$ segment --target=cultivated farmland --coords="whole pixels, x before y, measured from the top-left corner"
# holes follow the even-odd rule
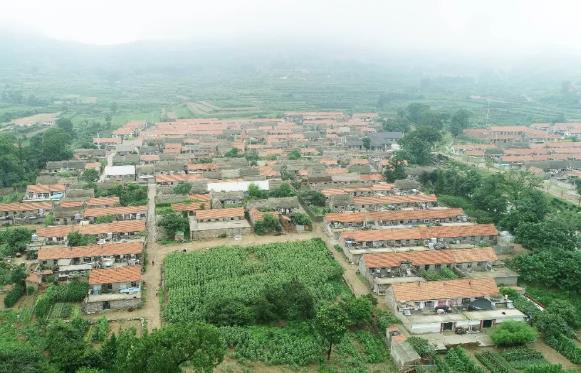
[[[169,322],[206,320],[208,304],[224,300],[242,300],[249,303],[258,298],[267,285],[271,286],[284,283],[295,279],[304,284],[316,300],[330,300],[348,291],[341,279],[342,268],[333,260],[321,239],[272,244],[250,247],[217,247],[205,252],[177,253],[168,256],[165,263],[165,283],[169,300],[163,311],[163,317]]]

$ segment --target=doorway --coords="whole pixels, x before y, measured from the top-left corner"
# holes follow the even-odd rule
[[[446,322],[441,324],[441,331],[452,331],[454,327],[454,322]]]

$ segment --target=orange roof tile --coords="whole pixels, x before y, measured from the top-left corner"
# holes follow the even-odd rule
[[[70,233],[76,231],[82,234],[89,235],[93,235],[109,233],[124,233],[141,232],[145,230],[145,222],[142,220],[129,220],[125,221],[120,221],[111,223],[83,225],[72,225],[56,226],[42,227],[37,229],[37,235],[40,237],[65,237]]]
[[[51,184],[45,185],[41,184],[38,184],[34,185],[28,185],[26,189],[26,193],[42,193],[61,192],[65,192],[65,185],[63,184]]]
[[[191,203],[177,203],[171,204],[171,207],[174,211],[179,212],[184,212],[195,211],[204,209],[208,209],[210,206],[207,205],[207,203],[201,202],[195,202]],[[202,205],[204,205],[204,208],[202,208]]]
[[[411,203],[417,203],[436,202],[437,200],[436,195],[429,195],[420,194],[416,195],[405,195],[383,196],[369,196],[353,197],[353,203],[357,205],[383,205]]]
[[[141,266],[125,266],[121,267],[102,269],[94,269],[90,271],[89,278],[89,285],[106,284],[129,282],[137,282],[141,280]]]
[[[86,257],[109,256],[119,255],[138,254],[143,252],[144,244],[142,241],[134,241],[130,242],[111,243],[100,245],[92,245],[76,247],[56,246],[44,246],[38,250],[38,261],[78,258]]]
[[[111,196],[107,197],[98,197],[90,198],[86,203],[87,207],[98,206],[114,206],[119,205],[120,201],[118,196]]]
[[[36,211],[41,209],[44,210],[52,210],[53,208],[52,202],[32,202],[28,203],[27,202],[23,203],[10,203],[0,204],[0,212],[13,212]]]
[[[147,211],[147,206],[120,206],[118,207],[92,208],[87,208],[84,213],[84,217],[95,217],[111,215],[134,214],[140,213],[141,214],[145,214]]]
[[[196,218],[199,220],[213,219],[224,218],[239,217],[244,218],[244,208],[223,208],[225,209],[220,209],[198,210],[196,213]]]
[[[336,213],[330,213],[325,216],[324,220],[327,222],[344,222],[383,221],[415,220],[430,219],[439,219],[452,218],[464,215],[463,209],[455,208],[444,208],[442,209],[403,210],[389,211],[367,212],[360,212],[352,213],[348,212]]]
[[[494,278],[486,278],[484,279],[463,279],[439,281],[418,282],[393,284],[391,287],[396,301],[401,302],[430,300],[437,299],[451,299],[475,297],[490,296],[500,294]]]
[[[436,238],[450,238],[480,236],[497,236],[498,232],[493,224],[476,224],[474,225],[442,226],[403,228],[394,228],[379,230],[366,230],[348,231],[341,234],[341,238],[357,241],[376,241],[399,240],[413,240]]]
[[[173,182],[171,183],[180,182],[187,182],[196,181],[202,179],[202,175],[200,174],[173,174],[171,175],[156,175],[155,177],[156,183],[168,183]]]
[[[399,252],[379,253],[363,254],[363,259],[367,268],[388,268],[399,267],[402,262],[410,262],[413,266],[418,266],[438,264],[448,264],[467,263],[496,261],[497,257],[493,248],[486,248],[461,249],[443,250],[429,250],[419,251]]]

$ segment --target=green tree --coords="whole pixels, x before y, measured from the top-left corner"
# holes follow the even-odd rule
[[[179,182],[173,189],[174,193],[179,194],[185,195],[189,194],[192,188],[192,184],[188,182]]]
[[[27,343],[14,340],[16,341],[7,341],[0,344],[0,372],[18,372],[35,373],[54,372],[55,370],[48,366],[48,362],[41,352]]]
[[[74,129],[73,124],[71,120],[67,118],[59,118],[56,122],[56,126],[60,129],[69,134],[73,134],[74,133]]]
[[[505,321],[495,328],[491,333],[491,337],[495,345],[503,347],[524,345],[525,344],[533,342],[537,337],[537,333],[535,329],[523,322],[515,321]]]
[[[326,204],[326,198],[324,194],[318,191],[314,190],[310,190],[303,192],[301,195],[302,200],[306,202],[309,205],[324,207]]]
[[[450,123],[449,129],[453,136],[457,136],[463,133],[463,130],[470,127],[470,120],[471,112],[464,109],[460,109],[453,114],[451,118]]]
[[[288,159],[291,160],[297,160],[301,158],[301,155],[299,151],[297,150],[292,150],[288,155]]]
[[[282,230],[280,223],[277,218],[276,218],[271,214],[265,213],[262,220],[255,222],[254,228],[255,234],[262,235],[270,233],[279,232]]]
[[[365,137],[363,138],[362,139],[362,143],[364,148],[368,150],[370,149],[371,145],[371,141],[369,137]]]
[[[263,199],[268,198],[268,191],[264,190],[261,190],[257,184],[251,183],[248,188],[248,194],[250,198],[257,199]]]
[[[77,231],[75,231],[68,234],[67,237],[68,246],[72,247],[81,246],[85,246],[96,243],[96,236],[84,235]]]
[[[14,143],[15,140],[6,136],[0,136],[0,187],[6,187],[10,186],[24,178],[25,171],[23,168],[23,164],[19,158],[18,153],[18,149]]]
[[[296,212],[291,215],[291,221],[296,225],[308,225],[312,224],[312,222],[310,218],[307,214],[298,212]]]
[[[85,329],[78,323],[66,323],[61,320],[54,320],[48,326],[46,332],[46,339],[47,343],[46,350],[48,354],[50,362],[63,371],[73,373],[82,366],[86,366],[85,361],[86,355],[88,351],[88,345],[84,339]]]
[[[406,118],[412,123],[417,125],[421,124],[422,117],[428,112],[431,110],[429,105],[418,103],[411,103],[406,107],[405,112]]]
[[[225,346],[216,327],[201,323],[193,324],[178,325],[170,324],[154,331],[140,339],[133,337],[127,338],[127,342],[121,341],[122,347],[122,353],[118,356],[120,364],[116,367],[116,371],[131,373],[156,373],[160,372],[173,373],[178,373],[182,371],[182,366],[187,363],[194,372],[210,373],[218,365],[223,361],[225,353]]]
[[[351,297],[344,300],[341,304],[345,311],[348,316],[351,326],[356,326],[361,327],[370,324],[372,320],[373,306],[372,300],[368,297],[365,297]]]
[[[412,163],[423,165],[429,164],[432,159],[431,153],[435,146],[441,140],[441,133],[433,128],[425,127],[419,127],[413,131],[407,133],[400,142],[402,148],[400,155],[404,159],[408,160]]]
[[[206,321],[212,324],[220,326],[243,325],[251,324],[255,319],[254,310],[244,300],[229,298],[217,298],[207,304]]]
[[[102,216],[98,216],[95,221],[98,224],[106,223],[110,223],[114,221],[115,220],[115,216],[111,215],[106,215]]]
[[[548,306],[545,311],[550,314],[558,315],[573,329],[578,329],[581,325],[581,321],[575,307],[569,301],[558,299],[554,299]]]
[[[323,304],[318,308],[315,318],[314,324],[317,331],[326,342],[328,344],[327,359],[330,361],[333,345],[340,343],[347,331],[347,328],[349,324],[349,318],[342,306],[331,304]]]
[[[401,180],[407,177],[405,170],[405,161],[397,159],[392,159],[389,166],[385,167],[384,176],[386,181],[392,183],[397,180]]]
[[[97,170],[93,169],[88,169],[84,171],[80,177],[81,181],[83,181],[89,183],[94,183],[98,181],[99,179],[99,173]]]
[[[224,157],[233,158],[240,157],[239,150],[236,148],[231,148],[229,151],[224,154],[226,156]]]
[[[291,197],[295,195],[295,193],[291,186],[288,182],[283,182],[278,188],[274,189],[271,190],[269,194],[270,197]]]
[[[164,229],[165,234],[168,239],[174,239],[177,232],[184,232],[189,226],[189,222],[187,218],[180,214],[174,212],[170,212],[162,217],[158,223],[158,225]]]

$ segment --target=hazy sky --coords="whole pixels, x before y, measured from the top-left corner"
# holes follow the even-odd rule
[[[307,42],[355,45],[379,50],[392,48],[461,50],[470,53],[497,51],[505,53],[522,51],[537,52],[544,49],[581,50],[581,0],[554,0],[550,1],[530,0],[517,1],[505,0],[402,0],[398,1],[384,0],[209,0],[202,1],[170,0],[0,0],[0,24],[4,28],[41,34],[56,39],[78,41],[91,44],[113,44],[152,39],[171,40],[193,40],[199,42],[227,41],[234,42]]]

